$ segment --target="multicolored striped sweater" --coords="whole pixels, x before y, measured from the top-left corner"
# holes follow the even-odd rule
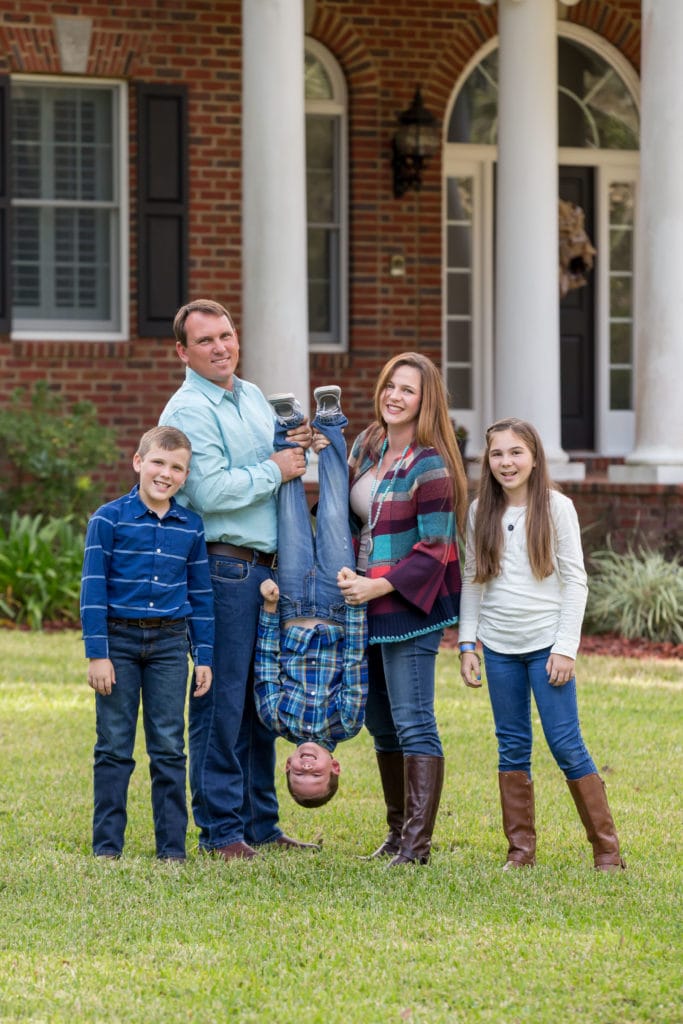
[[[458,553],[452,483],[443,459],[435,449],[415,445],[410,448],[401,463],[388,471],[375,492],[370,511],[370,522],[377,520],[372,531],[373,545],[367,569],[369,578],[387,577],[395,590],[368,603],[369,643],[395,642],[455,624],[458,619],[461,578]],[[352,482],[376,466],[379,453],[368,451],[364,431],[354,442],[349,460]]]

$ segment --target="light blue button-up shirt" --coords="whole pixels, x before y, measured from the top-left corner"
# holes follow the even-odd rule
[[[192,456],[188,480],[178,494],[178,501],[202,515],[207,542],[222,542],[251,547],[264,552],[275,552],[277,545],[277,494],[281,481],[280,469],[269,457],[273,452],[274,417],[273,410],[257,386],[233,376],[233,391],[220,387],[186,367],[186,381],[171,398],[162,412],[159,423],[181,429],[192,442]]]

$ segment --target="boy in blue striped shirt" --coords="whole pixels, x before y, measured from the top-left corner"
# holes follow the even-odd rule
[[[94,750],[93,853],[105,859],[117,859],[123,850],[128,786],[135,764],[133,753],[140,700],[149,762],[157,858],[168,861],[184,861],[187,823],[184,733],[189,649],[195,663],[193,696],[202,696],[211,686],[214,631],[213,600],[203,525],[200,516],[176,503],[174,496],[188,476],[192,448],[186,435],[173,427],[156,427],[143,435],[132,463],[140,481],[129,493],[97,509],[87,527],[81,591],[81,616],[90,687],[95,690],[97,741]]]
[[[337,742],[353,737],[363,725],[367,694],[366,607],[346,605],[337,581],[354,574],[355,559],[349,524],[347,461],[343,429],[347,422],[339,403],[340,387],[328,386],[316,389],[317,412],[312,427],[327,440],[319,455],[319,495],[314,536],[303,483],[298,477],[282,485],[278,497],[278,585],[270,578],[259,587],[264,601],[260,616],[255,661],[255,694],[257,711],[263,723],[298,746],[286,762],[287,784],[292,797],[303,806],[316,807],[328,801],[337,792],[340,767],[333,755]],[[303,416],[293,394],[273,396],[269,399],[276,412],[275,449],[287,445],[286,434]]]

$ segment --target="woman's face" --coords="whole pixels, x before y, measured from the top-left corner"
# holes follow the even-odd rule
[[[380,403],[382,416],[388,428],[404,426],[416,422],[419,414],[422,394],[421,375],[418,369],[409,365],[401,364],[396,367],[387,381],[381,394]]]

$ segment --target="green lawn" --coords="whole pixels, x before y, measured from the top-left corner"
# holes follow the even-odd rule
[[[125,855],[120,862],[98,863],[90,856],[91,762],[94,733],[93,695],[85,683],[85,663],[78,634],[3,633],[0,678],[0,867],[0,1021],[259,1022],[358,1024],[467,1022],[620,1024],[683,1021],[681,978],[681,778],[683,734],[683,665],[586,657],[579,662],[581,713],[584,735],[605,779],[629,870],[616,875],[593,872],[590,852],[565,784],[547,753],[539,730],[535,769],[539,846],[536,870],[502,873],[506,846],[499,822],[495,744],[486,692],[467,691],[458,678],[456,654],[444,651],[439,658],[438,711],[447,758],[444,794],[430,867],[393,870],[359,859],[383,837],[383,811],[371,745],[366,733],[338,749],[343,768],[338,798],[317,811],[301,810],[280,787],[282,825],[293,835],[324,840],[321,854],[269,852],[257,862],[218,863],[197,856],[193,830],[190,859],[182,868],[155,862],[146,758],[140,745],[129,803],[130,818]],[[278,741],[281,765],[289,745]]]

